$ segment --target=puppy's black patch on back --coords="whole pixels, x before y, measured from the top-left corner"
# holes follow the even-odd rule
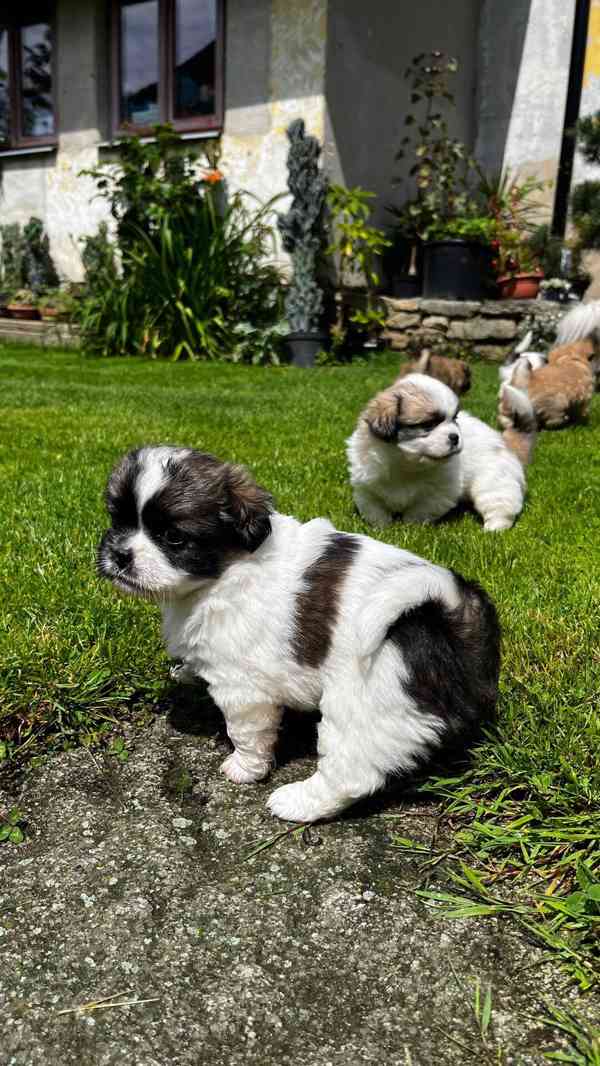
[[[401,652],[408,676],[402,687],[421,711],[443,719],[446,733],[469,732],[479,723],[492,720],[495,713],[500,663],[500,627],[494,605],[480,586],[453,573],[462,599],[454,610],[439,599],[430,599],[402,615],[389,629],[387,636]]]
[[[292,651],[297,662],[301,665],[316,668],[326,659],[331,643],[331,637],[335,623],[342,584],[349,567],[360,546],[358,539],[348,534],[336,533],[330,536],[326,547],[318,559],[307,568],[303,575],[303,588],[297,597],[294,616],[294,635],[292,639]]]

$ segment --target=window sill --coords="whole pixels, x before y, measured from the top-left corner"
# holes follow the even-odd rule
[[[18,148],[4,148],[0,147],[0,160],[9,157],[36,155],[51,153],[57,151],[57,144],[47,145],[30,146]]]
[[[222,134],[222,128],[217,129],[199,130],[179,133],[179,138],[184,141],[214,139],[219,138]],[[113,139],[102,141],[96,146],[100,149],[108,149],[117,148],[125,140],[127,135],[122,136],[116,135]],[[156,138],[152,136],[141,136],[139,139],[141,144],[148,144],[155,143]]]

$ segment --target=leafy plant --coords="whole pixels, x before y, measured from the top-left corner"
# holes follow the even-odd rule
[[[375,194],[358,187],[349,189],[339,185],[332,185],[328,191],[327,200],[331,214],[333,233],[333,239],[327,250],[327,254],[339,256],[341,281],[355,280],[364,281],[366,288],[366,309],[354,309],[348,320],[366,333],[379,330],[385,325],[385,311],[376,305],[376,291],[379,284],[379,276],[375,267],[377,257],[392,244],[381,230],[368,224],[371,212],[370,202]]]
[[[285,302],[286,316],[293,332],[316,332],[319,328],[324,306],[323,281],[323,259],[327,241],[326,204],[328,181],[319,165],[321,147],[316,137],[306,136],[304,120],[298,118],[286,129],[290,147],[287,158],[289,191],[292,195],[292,203],[288,212],[278,217],[278,225],[284,249],[291,255],[293,273]]]
[[[37,307],[37,299],[35,294],[31,289],[23,288],[15,292],[12,297],[12,304],[30,307]]]
[[[486,216],[474,216],[457,218],[432,224],[428,231],[428,239],[433,240],[448,238],[459,238],[472,241],[477,241],[488,246],[496,233],[496,225],[494,219]]]
[[[59,279],[50,252],[49,239],[45,231],[42,220],[33,216],[26,225],[23,232],[24,248],[24,269],[28,284],[35,294],[40,294],[44,289],[58,286]]]
[[[25,826],[25,822],[23,814],[17,807],[13,807],[5,816],[0,815],[0,844],[6,843],[19,844],[23,842],[25,838],[24,830]]]
[[[7,290],[17,290],[26,284],[24,257],[25,246],[20,226],[17,222],[0,226],[0,233],[2,241],[2,285]]]
[[[600,180],[589,180],[576,185],[572,191],[571,198],[571,210],[572,220],[577,233],[578,243],[582,249],[600,248]]]
[[[596,164],[600,164],[600,111],[599,111],[578,120],[576,128],[577,136],[577,146],[583,157],[589,163]]]
[[[101,355],[141,354],[151,357],[229,359],[260,362],[276,359],[275,342],[269,332],[282,319],[282,283],[277,269],[268,259],[274,247],[271,224],[272,202],[252,210],[241,192],[226,200],[223,174],[215,168],[215,152],[211,153],[212,167],[199,179],[196,157],[181,150],[179,138],[169,129],[158,127],[156,144],[145,145],[135,137],[125,143],[122,165],[108,174],[103,166],[93,171],[102,195],[107,198],[116,224],[118,258],[104,224],[95,236],[85,240],[82,255],[86,277],[84,294],[75,311],[85,351]],[[264,342],[262,355],[257,351],[262,337]]]
[[[415,235],[424,240],[430,239],[430,229],[435,225],[438,235],[447,221],[470,215],[469,179],[475,164],[463,142],[451,136],[449,130],[449,114],[455,105],[451,82],[458,69],[458,61],[438,51],[416,55],[404,75],[411,84],[411,103],[419,106],[420,114],[409,113],[405,118],[405,125],[407,129],[395,158],[400,161],[410,154],[416,159],[408,172],[416,187],[416,192],[408,197],[408,203],[398,211],[391,209],[408,235],[412,222]]]

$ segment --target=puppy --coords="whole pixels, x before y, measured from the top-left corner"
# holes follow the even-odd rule
[[[145,447],[122,458],[108,481],[107,503],[113,526],[103,536],[98,553],[98,571],[124,593],[155,599],[161,604],[164,635],[169,653],[182,661],[183,677],[203,677],[223,713],[234,749],[220,769],[237,784],[259,781],[269,773],[283,706],[321,710],[317,771],[307,780],[281,786],[268,799],[269,810],[282,819],[304,822],[330,817],[381,787],[389,774],[408,771],[451,738],[463,735],[494,714],[499,666],[499,630],[495,609],[483,590],[452,572],[367,537],[337,532],[326,519],[303,523],[274,511],[270,494],[254,482],[246,470],[189,448]]]
[[[526,363],[533,369],[538,369],[546,364],[547,358],[544,353],[530,350],[530,346],[533,338],[533,334],[530,330],[522,340],[507,357],[499,369],[500,380],[502,384],[509,384],[516,369]]]
[[[549,353],[547,365],[536,369],[530,364],[529,357],[519,360],[510,379],[511,385],[527,394],[534,411],[538,428],[559,429],[584,420],[588,417],[590,404],[594,391],[594,377],[591,361],[594,357],[594,346],[591,339],[578,341],[558,347]],[[504,428],[512,425],[511,414],[505,410],[501,397],[498,415],[499,424]]]
[[[406,364],[400,369],[399,378],[415,372],[426,374],[442,382],[452,389],[458,396],[467,392],[471,385],[471,369],[467,363],[458,359],[452,359],[440,355],[432,354],[429,350],[425,349],[418,360],[412,361]]]
[[[513,389],[508,400],[516,405],[515,424],[504,438],[484,423],[459,409],[459,402],[455,394],[441,382],[420,374],[410,374],[377,395],[360,416],[356,429],[347,442],[350,476],[356,506],[363,517],[373,525],[387,525],[397,513],[405,522],[426,523],[440,519],[463,501],[470,503],[481,516],[486,532],[509,529],[522,509],[525,491],[524,468],[531,456],[535,433],[535,420],[527,396]]]

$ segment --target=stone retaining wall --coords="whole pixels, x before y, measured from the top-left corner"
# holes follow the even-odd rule
[[[382,297],[387,313],[387,322],[383,340],[394,350],[432,346],[441,351],[445,342],[451,347],[464,347],[467,352],[492,361],[501,361],[529,326],[532,318],[544,331],[552,333],[558,320],[571,306],[543,300],[450,301],[420,298],[402,299]]]

